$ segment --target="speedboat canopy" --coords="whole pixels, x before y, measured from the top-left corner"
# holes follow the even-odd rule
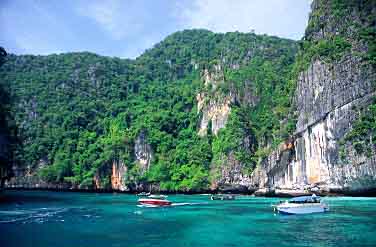
[[[320,202],[320,197],[318,196],[302,196],[298,197],[295,197],[289,200],[289,203],[316,203]]]

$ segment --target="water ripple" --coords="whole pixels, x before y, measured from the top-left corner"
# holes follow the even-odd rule
[[[30,210],[6,210],[0,211],[0,224],[5,224],[16,223],[21,224],[34,223],[57,222],[64,222],[64,217],[67,213],[72,214],[77,214],[80,216],[88,218],[96,218],[100,217],[97,212],[97,210],[79,207],[80,208],[38,208]]]

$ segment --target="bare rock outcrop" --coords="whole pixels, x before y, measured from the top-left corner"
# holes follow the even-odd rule
[[[376,157],[374,149],[370,155],[358,154],[349,143],[345,146],[346,160],[340,158],[340,142],[352,128],[353,124],[359,117],[359,108],[364,108],[368,106],[376,94],[374,83],[376,79],[375,67],[367,62],[360,56],[356,55],[353,51],[368,53],[367,47],[357,40],[347,37],[352,44],[352,50],[343,55],[339,61],[326,62],[319,58],[314,59],[306,70],[300,73],[295,94],[295,103],[297,115],[297,121],[293,149],[287,150],[276,150],[263,162],[261,167],[254,172],[253,176],[254,180],[262,170],[263,175],[252,182],[253,186],[257,185],[262,189],[274,190],[301,191],[352,193],[362,193],[376,188]],[[338,23],[334,25],[331,21],[332,17],[323,15],[320,22],[325,24],[321,31],[309,33],[309,40],[319,40],[331,35],[337,35],[341,27]],[[351,13],[355,23],[360,21],[361,14],[354,9]],[[319,8],[323,1],[313,1],[313,11]],[[349,31],[348,35],[354,33]]]

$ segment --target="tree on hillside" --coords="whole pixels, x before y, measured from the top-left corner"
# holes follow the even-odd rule
[[[12,158],[11,144],[12,140],[11,133],[8,122],[9,118],[9,104],[10,98],[8,93],[2,84],[0,84],[0,188],[3,188],[4,182],[9,177],[10,173],[11,164]],[[4,48],[0,46],[0,66],[5,62],[5,58],[7,54]]]

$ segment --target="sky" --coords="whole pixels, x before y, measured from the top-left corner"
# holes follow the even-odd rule
[[[247,32],[254,30],[256,34],[267,34],[296,40],[301,39],[308,21],[311,0],[175,0],[33,0],[0,0],[0,43],[9,53],[45,55],[55,53],[86,51],[93,52],[101,55],[128,58],[134,58],[138,56],[144,51],[174,32],[186,29],[202,28],[221,33],[234,31]]]

